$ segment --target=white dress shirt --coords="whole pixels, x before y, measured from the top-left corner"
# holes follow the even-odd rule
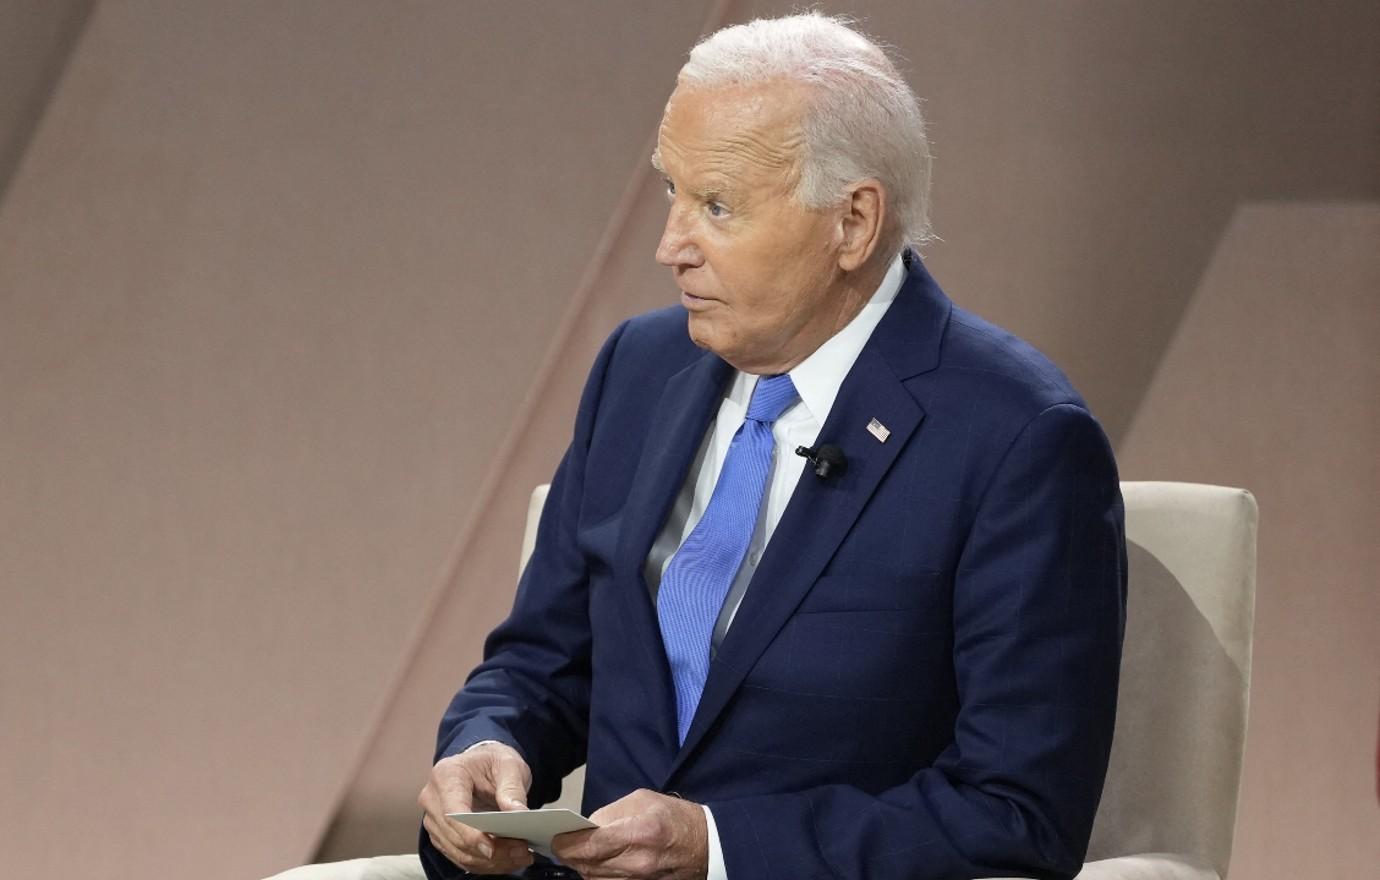
[[[711,651],[716,651],[733,620],[753,575],[803,471],[805,459],[795,454],[797,446],[814,446],[843,381],[903,283],[905,270],[899,254],[869,301],[850,322],[788,373],[801,399],[781,414],[772,427],[775,443],[769,481],[748,550],[723,605],[713,633]],[[743,423],[758,376],[737,371],[705,436],[669,515],[647,557],[645,572],[654,595],[668,563],[705,513],[733,437]],[[713,812],[705,807],[709,848],[708,880],[728,880]]]

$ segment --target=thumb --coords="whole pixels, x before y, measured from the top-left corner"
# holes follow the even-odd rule
[[[526,793],[523,786],[519,780],[510,777],[501,781],[495,795],[495,799],[500,809],[504,811],[527,810]]]

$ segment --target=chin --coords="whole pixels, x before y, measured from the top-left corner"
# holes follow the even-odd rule
[[[713,335],[712,328],[704,318],[693,312],[688,312],[688,323],[687,328],[689,337],[698,346],[702,348],[708,348]]]
[[[688,332],[691,341],[700,348],[714,353],[727,360],[723,335],[717,332],[713,322],[701,316],[691,313],[689,317]]]

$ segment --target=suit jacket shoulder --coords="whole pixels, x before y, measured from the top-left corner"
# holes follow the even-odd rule
[[[1033,414],[1054,405],[1069,403],[1086,408],[1086,404],[1066,375],[1043,354],[1028,342],[968,311],[955,306],[945,340],[942,368],[957,373],[967,373],[969,384]]]

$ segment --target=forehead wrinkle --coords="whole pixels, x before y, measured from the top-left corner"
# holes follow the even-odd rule
[[[799,134],[785,137],[774,137],[759,130],[746,130],[725,138],[721,143],[711,148],[711,152],[723,152],[751,163],[767,169],[789,168],[795,165],[798,157],[798,149],[803,139]]]
[[[778,183],[793,185],[798,176],[799,148],[804,138],[797,133],[785,138],[774,137],[759,130],[746,130],[719,138],[708,138],[702,142],[692,141],[682,146],[669,138],[664,140],[658,152],[658,158],[671,160],[680,176],[700,195],[730,193],[741,188],[746,180],[757,174],[768,174]],[[667,174],[663,163],[661,170]]]

